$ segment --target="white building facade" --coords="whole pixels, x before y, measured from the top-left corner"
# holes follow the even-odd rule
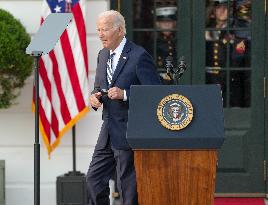
[[[22,89],[20,97],[17,100],[17,104],[8,109],[0,110],[0,160],[5,160],[5,177],[6,183],[5,192],[6,205],[30,204],[34,204],[34,147],[34,115],[31,110],[33,77],[32,75],[26,82],[26,86]],[[61,143],[51,155],[51,159],[48,159],[47,151],[40,136],[41,150],[41,191],[40,195],[41,205],[56,205],[56,177],[73,170],[72,157],[72,136],[70,130],[62,139]],[[86,173],[90,162],[101,124],[101,110],[96,112],[91,110],[86,116],[77,123],[76,128],[77,159],[76,170]],[[86,0],[86,18],[87,40],[90,77],[90,87],[92,90],[95,73],[97,56],[98,52],[102,47],[97,35],[95,23],[99,13],[108,9],[110,4],[109,0]],[[21,21],[30,35],[34,36],[39,27],[42,5],[42,0],[0,0],[0,8],[8,11]]]

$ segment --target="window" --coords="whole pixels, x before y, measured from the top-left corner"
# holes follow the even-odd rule
[[[236,0],[232,1],[224,0],[206,0],[206,29],[205,33],[206,47],[206,83],[219,84],[221,85],[224,102],[224,107],[250,107],[250,94],[251,58],[251,0]]]
[[[171,60],[175,67],[177,63],[177,51],[176,53],[177,45],[177,11],[178,13],[177,1],[173,0],[169,1],[161,0],[148,0],[144,1],[140,0],[135,0],[137,1],[133,1],[133,39],[137,44],[141,45],[154,57],[158,72],[159,72],[161,79],[164,84],[172,84],[170,77],[166,73],[165,65],[167,57]]]

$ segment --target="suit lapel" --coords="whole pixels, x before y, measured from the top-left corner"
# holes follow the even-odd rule
[[[107,64],[110,52],[109,50],[106,50],[103,57],[103,65],[105,66],[102,66],[103,70],[102,71],[102,77],[103,75],[105,80],[104,81],[105,88],[108,88],[107,73]]]
[[[113,76],[111,84],[112,87],[114,83],[118,77],[118,76],[124,67],[124,66],[127,61],[129,57],[128,51],[129,52],[131,50],[131,46],[129,41],[127,40],[123,50],[119,59],[119,61],[114,73]]]

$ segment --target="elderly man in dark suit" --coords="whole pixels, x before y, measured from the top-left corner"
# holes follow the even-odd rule
[[[87,173],[87,181],[90,201],[92,205],[109,205],[109,181],[116,168],[118,189],[120,194],[121,205],[138,205],[136,185],[136,179],[133,152],[129,146],[126,138],[126,134],[128,115],[130,88],[131,85],[148,85],[161,84],[152,57],[141,47],[126,39],[125,21],[122,15],[116,11],[110,10],[100,14],[97,23],[97,31],[104,48],[98,53],[97,67],[93,93],[90,97],[90,104],[95,110],[99,108],[103,105],[103,112],[102,116],[103,122],[100,133],[94,152],[92,160]],[[107,95],[102,91],[107,90]]]

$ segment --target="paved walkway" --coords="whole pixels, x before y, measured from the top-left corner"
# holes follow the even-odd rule
[[[120,204],[119,200],[115,200],[113,204],[110,205],[120,205]],[[265,201],[265,205],[268,205],[268,199],[264,199]],[[244,205],[246,205],[245,203]]]

